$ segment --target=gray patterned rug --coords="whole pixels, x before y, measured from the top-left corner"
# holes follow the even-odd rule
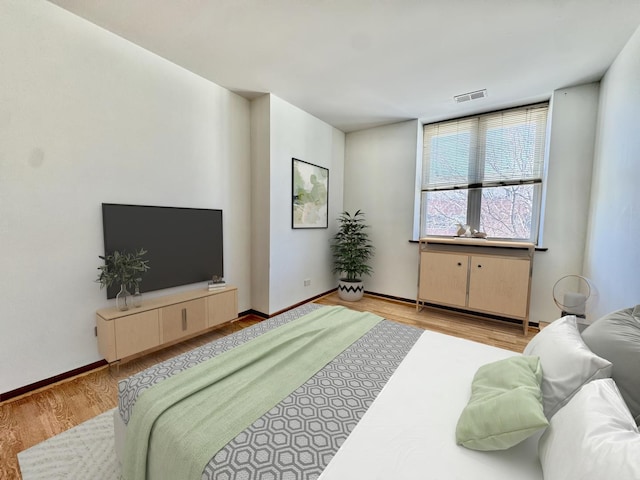
[[[64,479],[69,480],[82,479],[111,480],[121,480],[120,470],[115,454],[113,424],[113,410],[110,410],[73,428],[19,453],[18,458],[23,480],[43,480]]]

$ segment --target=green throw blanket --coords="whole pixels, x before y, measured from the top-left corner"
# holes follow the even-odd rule
[[[123,471],[126,480],[151,479],[200,479],[205,467],[212,457],[230,441],[311,377],[383,319],[373,314],[352,311],[342,307],[323,307],[167,379],[147,390],[137,399],[127,430]]]

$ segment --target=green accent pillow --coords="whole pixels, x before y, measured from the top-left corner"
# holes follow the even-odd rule
[[[456,429],[456,443],[475,450],[503,450],[514,446],[548,425],[543,409],[541,387],[542,373],[539,357],[531,356],[515,356],[479,367],[473,379],[471,396],[458,421]]]

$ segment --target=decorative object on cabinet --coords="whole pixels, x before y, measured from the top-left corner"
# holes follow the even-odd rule
[[[132,303],[135,308],[137,308],[141,307],[142,303],[142,296],[139,289],[139,286],[136,285],[135,288],[132,298]]]
[[[373,257],[374,247],[370,242],[366,230],[369,226],[365,224],[365,215],[361,210],[357,210],[354,215],[344,212],[338,217],[339,228],[332,241],[331,248],[334,264],[334,273],[346,275],[339,280],[338,293],[340,298],[346,301],[357,301],[361,299],[364,293],[364,286],[361,276],[366,275],[371,275],[372,269],[367,262]]]
[[[418,292],[416,305],[418,310],[425,305],[457,309],[469,313],[497,318],[518,320],[522,322],[524,333],[528,330],[532,264],[535,247],[532,243],[490,240],[478,238],[446,238],[426,237],[420,239],[420,259]]]
[[[462,237],[470,237],[471,235],[471,228],[470,226],[466,224],[464,225],[460,223],[457,223],[458,228],[456,234],[457,236]]]
[[[139,300],[139,285],[142,279],[142,275],[149,270],[149,261],[142,258],[147,252],[143,247],[132,252],[118,251],[98,257],[104,261],[104,265],[97,267],[100,272],[96,282],[100,283],[101,288],[108,287],[115,283],[121,285],[120,290],[116,297],[116,302],[117,308],[121,311],[127,311],[131,302],[129,288],[135,289],[138,293]]]
[[[227,285],[223,278],[219,276],[215,275],[214,275],[211,280],[208,281],[208,288],[209,290],[213,290],[217,288],[223,288]]]
[[[116,308],[121,311],[128,311],[129,307],[133,302],[131,297],[131,293],[128,290],[126,284],[122,283],[119,291],[116,295]]]
[[[457,223],[458,228],[455,236],[469,238],[487,238],[487,233],[479,231],[473,228],[466,224]]]
[[[329,170],[319,166],[293,158],[292,163],[292,229],[316,228],[328,228],[328,204]]]

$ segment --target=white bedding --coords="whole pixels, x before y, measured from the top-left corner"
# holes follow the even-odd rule
[[[433,332],[425,331],[321,475],[319,480],[365,479],[404,480],[433,479],[541,480],[543,476],[537,452],[539,433],[507,451],[491,452],[474,451],[455,445],[455,430],[458,418],[469,398],[472,378],[480,365],[518,354],[509,351]]]

